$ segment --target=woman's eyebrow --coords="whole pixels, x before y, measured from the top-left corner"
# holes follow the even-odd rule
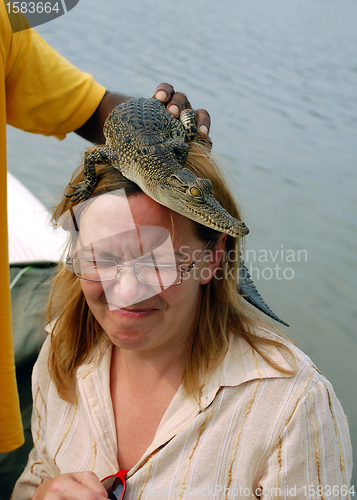
[[[176,259],[183,260],[183,259],[187,260],[188,254],[179,250],[168,252],[167,249],[164,250],[159,247],[155,249],[148,251],[142,255],[132,256],[132,258],[127,259],[123,259],[123,256],[114,255],[114,254],[107,250],[105,246],[101,247],[93,246],[93,244],[88,245],[79,249],[78,249],[74,256],[80,256],[86,258],[90,258],[94,259],[98,258],[115,260],[119,262],[135,260],[139,261],[142,260],[149,259],[153,262],[161,261],[165,260],[165,263],[172,263],[167,261],[173,260],[173,256]]]
[[[183,252],[179,250],[176,250],[174,253],[175,257],[179,260],[182,260],[187,261],[189,256],[188,253]]]
[[[159,248],[150,251],[138,257],[136,260],[144,260],[150,258],[150,260],[154,263],[158,261],[163,261],[164,258],[166,261],[170,261],[174,255],[173,252],[168,252],[167,250],[163,250]],[[171,263],[169,262],[164,262],[167,263]]]
[[[91,255],[95,252],[94,251],[92,248],[84,247],[81,249],[78,250],[83,254],[87,255]]]
[[[109,252],[104,248],[96,248],[98,247],[93,248],[92,244],[89,246],[84,247],[75,252],[79,254],[83,257],[96,259],[98,256],[106,258],[105,257],[105,256],[112,257],[112,254]]]
[[[95,257],[95,253],[94,249],[88,246],[80,248],[79,248],[75,251],[74,256],[89,257]]]

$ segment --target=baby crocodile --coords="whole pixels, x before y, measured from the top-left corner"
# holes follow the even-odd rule
[[[181,114],[180,121],[174,118],[158,100],[152,98],[148,99],[139,98],[129,100],[117,107],[109,114],[103,129],[108,147],[96,149],[86,156],[84,162],[84,181],[72,187],[75,191],[67,196],[73,196],[73,200],[87,199],[96,185],[96,164],[108,163],[121,172],[124,176],[137,184],[143,192],[157,202],[201,224],[236,237],[245,236],[249,231],[245,223],[234,218],[220,205],[214,197],[211,181],[197,177],[189,169],[184,168],[189,148],[187,141],[200,139],[195,123],[195,111],[187,110]]]
[[[200,178],[184,167],[189,149],[187,142],[191,140],[201,140],[195,122],[195,111],[185,109],[180,116],[180,120],[175,119],[157,99],[146,99],[140,98],[127,101],[114,109],[108,116],[103,129],[107,147],[95,149],[84,158],[84,181],[75,186],[69,185],[75,191],[65,196],[73,197],[73,201],[88,199],[96,184],[96,164],[110,164],[138,186],[151,198],[170,209],[199,223],[235,237],[244,237],[249,231],[245,223],[232,217],[214,198],[211,180]],[[238,293],[254,306],[275,320],[287,326],[289,326],[274,314],[264,301],[254,286],[247,269],[242,262],[239,273]]]

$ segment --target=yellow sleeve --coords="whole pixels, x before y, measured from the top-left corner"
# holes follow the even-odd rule
[[[96,109],[105,93],[105,88],[94,82],[91,76],[78,70],[52,48],[33,30],[29,29],[13,34],[4,2],[0,1],[0,189],[0,452],[8,452],[20,446],[24,441],[16,382],[11,324],[11,316],[8,256],[6,195],[6,122],[14,126],[30,132],[56,136],[61,139],[68,133],[82,126]]]
[[[32,389],[33,405],[31,423],[31,429],[34,445],[29,455],[27,465],[15,485],[11,500],[30,500],[33,496],[37,489],[43,482],[59,475],[61,472],[55,463],[48,457],[48,446],[53,437],[49,438],[50,432],[47,423],[47,410],[48,392],[51,385],[50,377],[48,371],[48,358],[50,346],[50,336],[48,336],[45,341],[33,370],[32,379]],[[68,407],[68,403],[63,401],[62,408]]]
[[[52,48],[32,29],[12,33],[4,2],[0,2],[3,20],[1,24],[7,29],[7,46],[2,48],[6,53],[5,83],[6,93],[6,109],[7,123],[13,126],[29,132],[55,136],[62,140],[68,133],[82,126],[94,112],[104,95],[106,89],[94,81],[92,76],[79,70]]]

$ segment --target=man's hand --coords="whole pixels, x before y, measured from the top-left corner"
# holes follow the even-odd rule
[[[115,107],[129,99],[130,97],[107,91],[98,107],[93,114],[84,125],[75,131],[77,134],[91,142],[101,144],[105,144],[105,138],[103,134],[103,129],[104,123],[108,115]],[[192,106],[185,95],[175,91],[172,85],[165,83],[161,83],[157,88],[153,97],[165,104],[167,108],[175,118],[179,118],[180,112],[184,109],[192,109]],[[196,120],[198,129],[203,140],[207,139],[210,126],[210,116],[206,110],[200,109],[196,111]]]
[[[176,118],[180,117],[180,112],[184,109],[193,109],[185,94],[175,91],[172,85],[165,83],[161,83],[157,88],[153,96],[161,102],[165,104],[169,112]],[[200,109],[195,111],[196,113],[196,124],[202,139],[206,139],[208,135],[210,127],[210,115],[205,109]]]

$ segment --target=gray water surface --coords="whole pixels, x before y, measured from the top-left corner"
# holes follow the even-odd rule
[[[135,96],[151,96],[160,81],[167,81],[188,95],[194,107],[208,109],[212,118],[211,135],[215,152],[241,204],[250,233],[246,239],[247,261],[258,289],[276,313],[292,326],[285,331],[298,342],[332,383],[349,419],[354,448],[357,449],[357,335],[356,331],[357,265],[357,96],[357,2],[353,0],[249,0],[224,0],[220,2],[181,0],[133,0],[129,2],[83,0],[68,14],[37,29],[47,41],[80,68],[93,74],[95,78],[109,89]],[[71,134],[64,142],[32,135],[8,128],[9,169],[48,207],[54,204],[88,143]]]

